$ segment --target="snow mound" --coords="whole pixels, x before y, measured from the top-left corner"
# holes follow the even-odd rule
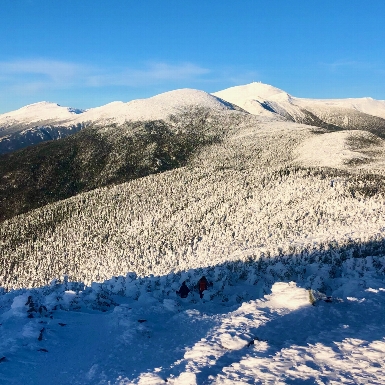
[[[265,305],[271,309],[277,310],[282,309],[296,310],[304,306],[311,306],[309,298],[309,293],[306,289],[298,287],[295,282],[286,283],[284,282],[278,282],[273,285],[271,290],[272,294],[264,296],[266,300]]]
[[[121,102],[115,102],[99,107],[91,109],[75,119],[70,123],[92,122],[98,124],[122,124],[127,121],[138,121],[166,119],[171,115],[183,112],[189,108],[198,108],[200,107],[222,111],[235,109],[230,104],[218,98],[203,91],[192,89],[181,89],[167,92],[145,99],[134,100],[127,103]]]
[[[19,124],[30,124],[35,122],[48,121],[58,121],[71,119],[84,112],[81,110],[68,107],[64,107],[54,103],[44,101],[25,106],[17,110],[0,115],[0,126],[9,126]]]
[[[317,166],[324,167],[343,168],[348,166],[361,167],[376,167],[384,164],[385,144],[383,140],[365,131],[355,130],[357,131],[342,131],[317,135],[309,138],[302,142],[295,152],[297,156],[296,160],[300,163],[307,166]]]

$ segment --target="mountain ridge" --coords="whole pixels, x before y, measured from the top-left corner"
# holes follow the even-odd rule
[[[167,120],[170,116],[179,114],[192,107],[201,107],[219,111],[230,110],[240,110],[240,108],[203,91],[191,89],[181,89],[163,93],[150,98],[134,100],[128,103],[120,102],[112,102],[100,107],[84,110],[78,110],[67,107],[61,107],[55,103],[41,102],[30,105],[9,113],[0,115],[0,153],[8,153],[32,145],[49,140],[60,139],[73,134],[88,126],[99,126],[116,125],[121,126],[127,122],[158,120]]]
[[[326,128],[334,126],[338,129],[361,129],[366,125],[370,125],[377,133],[384,137],[385,127],[385,101],[368,98],[330,99],[309,99],[295,97],[280,89],[266,84],[254,82],[243,86],[236,86],[210,94],[203,91],[191,89],[182,89],[170,91],[145,99],[139,99],[126,102],[112,102],[102,106],[84,110],[67,107],[62,107],[54,103],[44,102],[38,102],[4,114],[0,115],[0,154],[14,151],[21,148],[48,140],[60,139],[77,132],[89,125],[107,125],[114,124],[121,125],[129,121],[165,120],[171,115],[179,113],[185,108],[192,105],[221,110],[239,110],[270,119],[287,120]],[[343,115],[344,119],[336,118]]]

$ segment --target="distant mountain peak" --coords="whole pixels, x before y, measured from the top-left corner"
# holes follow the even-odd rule
[[[83,110],[69,107],[64,107],[59,105],[59,104],[46,101],[41,101],[24,106],[17,110],[6,113],[0,115],[0,125],[12,121],[12,123],[28,123],[41,121],[48,120],[63,120],[71,118],[74,115],[79,114],[83,112]]]
[[[227,89],[213,93],[213,95],[229,100],[225,98],[235,98],[243,100],[256,99],[269,99],[278,95],[283,95],[288,96],[288,94],[284,91],[271,85],[259,82],[254,82],[244,85],[231,87]]]

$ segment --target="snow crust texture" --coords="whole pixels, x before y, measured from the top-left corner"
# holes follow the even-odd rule
[[[385,291],[383,273],[378,274],[380,265],[384,268],[384,258],[378,259],[369,257],[364,259],[349,258],[340,265],[340,277],[331,277],[324,268],[325,264],[312,263],[307,266],[308,270],[297,283],[289,280],[284,282],[278,277],[287,273],[289,265],[275,264],[255,283],[232,266],[191,271],[187,273],[140,279],[131,273],[88,287],[68,280],[54,281],[45,288],[14,291],[0,295],[2,337],[0,344],[0,379],[3,384],[135,384],[281,384],[306,382],[320,384],[352,383],[381,384],[384,365],[385,339],[383,330]],[[322,292],[305,289],[311,272],[317,272],[329,288],[331,295],[327,297]],[[212,281],[212,285],[201,300],[194,285],[202,272]],[[186,280],[192,291],[186,299],[177,298],[174,290],[181,282]]]

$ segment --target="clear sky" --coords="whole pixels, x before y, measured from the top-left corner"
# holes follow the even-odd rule
[[[0,114],[28,104],[44,100],[79,108],[90,108],[118,100],[126,101],[150,96],[173,89],[189,87],[214,92],[233,86],[258,81],[280,88],[295,96],[317,98],[371,97],[385,100],[385,0],[231,0],[141,0],[1,0],[0,47]]]

